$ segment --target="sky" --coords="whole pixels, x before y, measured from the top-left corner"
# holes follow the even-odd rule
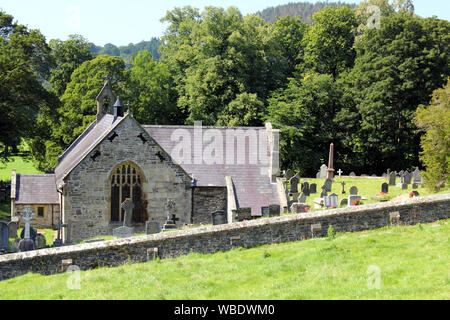
[[[96,44],[102,46],[109,42],[118,46],[133,43],[137,43],[143,40],[147,41],[154,37],[162,37],[167,25],[159,21],[169,11],[176,7],[190,6],[201,9],[207,6],[225,7],[234,6],[240,9],[243,14],[255,13],[268,7],[295,2],[308,1],[306,0],[173,0],[154,1],[150,0],[48,0],[0,0],[0,9],[13,16],[19,24],[27,25],[31,29],[39,29],[48,41],[52,39],[66,40],[70,34],[79,34]],[[450,0],[414,0],[415,12],[422,17],[430,17],[434,15],[442,19],[450,20]],[[359,3],[361,0],[341,0],[341,2],[354,3]]]

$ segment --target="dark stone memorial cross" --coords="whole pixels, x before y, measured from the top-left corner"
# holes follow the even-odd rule
[[[124,214],[124,222],[123,226],[128,227],[132,227],[131,222],[132,214],[132,210],[133,210],[135,206],[131,199],[126,199],[122,204],[121,206],[125,213]]]
[[[341,181],[342,189],[341,194],[346,194],[345,187],[346,183],[343,181],[342,183]]]
[[[61,232],[62,228],[67,228],[68,226],[68,224],[63,224],[61,218],[58,222],[58,224],[56,226],[58,231],[57,238],[54,242],[52,246],[53,247],[61,247],[63,244],[61,237]]]

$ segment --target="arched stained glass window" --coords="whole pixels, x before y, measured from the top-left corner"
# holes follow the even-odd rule
[[[132,217],[132,222],[137,223],[143,223],[147,220],[146,213],[146,208],[143,207],[142,202],[142,180],[143,182],[141,171],[136,165],[128,161],[127,163],[121,164],[118,168],[114,170],[110,180],[111,188],[111,222],[119,222],[124,220],[124,211],[121,207],[121,204],[128,198],[132,199],[134,206]]]

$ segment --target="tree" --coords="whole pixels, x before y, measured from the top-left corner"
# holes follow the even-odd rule
[[[63,148],[71,144],[86,128],[90,124],[95,120],[97,110],[95,99],[103,85],[105,77],[109,76],[112,77],[111,85],[116,96],[124,95],[128,80],[128,74],[125,69],[125,64],[121,58],[107,55],[101,55],[92,60],[84,62],[81,66],[74,71],[65,91],[61,98],[62,106],[58,109],[59,121],[59,126],[55,128],[53,136]]]
[[[151,124],[177,124],[182,123],[185,119],[181,119],[176,106],[176,93],[173,88],[173,81],[167,66],[161,62],[156,62],[149,51],[140,51],[133,61],[130,73],[129,91],[127,94],[128,99],[131,104],[131,110],[136,118],[140,123]]]
[[[368,30],[357,46],[358,55],[353,69],[348,75],[348,90],[353,92],[354,103],[361,120],[357,133],[351,136],[353,143],[353,152],[360,155],[364,167],[369,168],[378,173],[384,172],[387,168],[401,170],[415,167],[418,163],[420,135],[415,133],[414,114],[420,104],[427,105],[432,91],[443,85],[446,77],[450,75],[449,58],[450,42],[448,36],[450,32],[450,22],[433,18],[419,19],[408,12],[400,12],[381,19],[381,28]]]
[[[331,74],[335,80],[339,73],[353,66],[354,60],[356,55],[353,47],[355,36],[355,29],[357,26],[357,22],[354,11],[346,6],[335,8],[328,6],[313,15],[313,26],[309,29],[304,38],[305,44],[305,62],[308,69],[314,72],[327,74]]]
[[[292,79],[287,88],[275,91],[269,102],[267,120],[272,122],[275,127],[282,130],[280,145],[282,162],[282,167],[300,170],[302,175],[315,175],[320,165],[327,161],[330,142],[338,143],[335,139],[336,126],[333,120],[338,110],[334,109],[338,104],[340,93],[331,75],[317,74],[309,74],[302,79],[298,78]]]
[[[51,106],[56,102],[55,97],[44,88],[41,83],[47,78],[51,64],[50,51],[42,34],[37,30],[29,30],[24,26],[13,22],[13,17],[0,10],[0,114],[0,144],[3,148],[2,158],[7,159],[9,147],[17,143],[22,138],[33,136],[35,120],[40,109],[45,106]]]
[[[437,191],[446,184],[450,184],[450,78],[448,78],[447,83],[443,88],[435,90],[432,95],[431,104],[427,107],[423,106],[419,107],[415,114],[415,121],[419,130],[426,132],[422,137],[421,142],[422,152],[420,153],[422,161],[426,167],[425,178],[425,183],[428,188]]]
[[[86,61],[92,60],[95,56],[88,50],[92,45],[86,39],[79,35],[70,35],[69,40],[63,41],[58,39],[50,41],[49,45],[52,50],[52,56],[56,66],[51,71],[50,83],[53,90],[59,98],[62,96],[73,72],[77,68]]]
[[[201,120],[208,125],[217,124],[224,109],[240,95],[255,94],[260,101],[265,103],[270,91],[280,86],[283,82],[287,67],[281,56],[279,44],[269,25],[262,19],[251,15],[243,17],[237,8],[231,7],[226,10],[221,8],[206,7],[204,12],[200,15],[198,10],[187,7],[182,9],[178,8],[169,13],[163,20],[170,24],[164,37],[161,49],[163,61],[171,67],[177,91],[179,96],[178,105],[182,111],[186,114],[187,122],[192,123],[197,120]],[[263,104],[257,103],[252,105],[259,108]],[[263,110],[257,110],[257,115],[262,114]],[[221,123],[228,117],[221,117]]]

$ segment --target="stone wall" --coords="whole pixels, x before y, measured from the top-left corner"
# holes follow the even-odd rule
[[[124,264],[144,262],[157,256],[161,258],[170,258],[193,252],[205,254],[228,250],[239,247],[249,248],[264,244],[279,243],[326,236],[330,224],[337,232],[356,231],[379,228],[392,224],[401,224],[410,225],[419,223],[427,223],[450,218],[450,194],[443,195],[339,209],[310,213],[305,213],[224,225],[173,232],[169,232],[155,235],[110,241],[27,252],[0,256],[0,279],[7,279],[30,272],[40,273],[46,275],[63,272],[69,263],[75,265],[84,270],[105,266],[116,266]]]
[[[226,187],[195,187],[194,192],[193,206],[192,223],[195,225],[208,224],[212,224],[212,214],[216,211],[222,211],[227,212],[227,191]]]
[[[32,205],[16,204],[14,207],[14,216],[19,216],[18,213],[22,211],[26,208],[30,208],[34,212],[34,216],[30,222],[31,226],[36,229],[49,229],[53,228],[53,226],[57,224],[60,217],[60,212],[59,205]],[[44,207],[44,216],[39,218],[38,214],[38,207]],[[19,226],[22,227],[24,226],[24,221],[19,217]]]
[[[166,154],[132,117],[127,117],[113,130],[119,135],[111,142],[107,139],[103,140],[87,157],[78,164],[65,180],[63,203],[64,209],[64,223],[69,223],[68,235],[64,230],[64,241],[74,241],[100,235],[112,235],[112,230],[122,224],[111,222],[110,213],[110,179],[112,171],[118,166],[126,162],[131,162],[141,169],[145,180],[142,186],[143,199],[147,205],[147,219],[164,223],[167,217],[163,206],[169,197],[176,202],[176,213],[180,224],[189,224],[191,220],[191,207],[192,191],[190,185],[191,180],[187,174],[166,155],[162,161],[156,153]],[[134,226],[137,232],[143,231],[145,227],[143,223]],[[94,160],[90,157],[98,150],[101,155]],[[142,133],[148,141],[144,143],[138,136]]]

